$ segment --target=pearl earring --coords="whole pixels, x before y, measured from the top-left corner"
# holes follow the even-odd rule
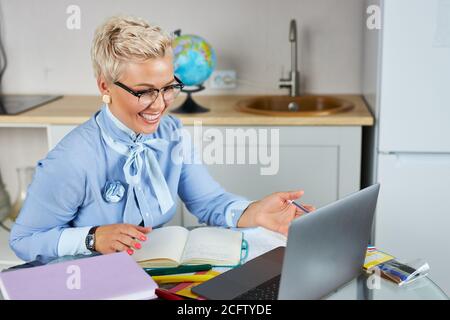
[[[105,104],[110,104],[111,102],[111,97],[108,95],[103,95],[102,100]]]

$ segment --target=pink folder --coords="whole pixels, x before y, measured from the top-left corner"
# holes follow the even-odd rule
[[[0,288],[4,299],[35,300],[76,300],[81,299],[85,300],[98,299],[156,299],[155,290],[157,285],[134,260],[131,256],[124,252],[116,253],[68,261],[60,263],[0,273]]]

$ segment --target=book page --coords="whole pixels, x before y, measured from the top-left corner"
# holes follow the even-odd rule
[[[135,253],[131,256],[138,262],[161,259],[169,259],[179,263],[189,234],[189,231],[183,227],[177,226],[169,226],[152,230],[148,235],[147,241],[143,242],[141,250],[135,250]]]
[[[237,265],[240,261],[242,242],[242,232],[216,227],[202,227],[191,231],[188,238],[182,261],[185,263],[210,263],[216,265]]]
[[[255,228],[249,228],[243,230],[244,235],[244,239],[248,242],[249,250],[248,255],[245,261],[246,262],[277,247],[282,246],[286,247],[287,240],[286,236],[276,232],[267,229],[262,227]]]

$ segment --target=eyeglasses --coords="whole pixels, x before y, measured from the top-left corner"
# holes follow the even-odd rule
[[[143,107],[148,107],[154,103],[157,99],[161,91],[164,101],[166,105],[167,105],[174,101],[181,91],[183,89],[184,85],[175,75],[174,78],[177,83],[169,85],[160,89],[151,88],[151,89],[140,91],[135,91],[122,83],[117,81],[114,84],[125,90],[134,96],[138,98],[139,104]]]

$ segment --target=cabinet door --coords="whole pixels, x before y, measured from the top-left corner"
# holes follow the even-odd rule
[[[234,148],[235,155],[240,152],[247,153],[246,163],[240,164],[216,164],[207,165],[209,172],[227,191],[244,196],[251,200],[257,200],[276,191],[285,191],[302,189],[306,192],[300,201],[321,207],[359,189],[360,163],[360,136],[361,132],[359,127],[297,127],[265,128],[261,127],[255,129],[279,129],[278,172],[272,175],[263,175],[261,169],[268,166],[261,165],[259,161],[255,164],[249,164],[248,157],[249,152],[259,152],[260,145],[249,143],[235,145],[224,139],[223,144],[224,153]],[[186,226],[197,224],[196,218],[184,209],[183,221]],[[207,145],[212,139],[208,134],[208,130],[204,127],[203,146]],[[234,128],[222,128],[218,130],[226,137],[225,130]],[[269,153],[273,142],[269,140]]]
[[[448,275],[450,262],[450,196],[450,155],[430,155],[386,154],[379,157],[378,178],[381,186],[376,215],[376,246],[382,250],[392,254],[401,260],[407,262],[419,258],[425,259],[430,265],[430,277],[443,289],[450,295],[450,279]]]

